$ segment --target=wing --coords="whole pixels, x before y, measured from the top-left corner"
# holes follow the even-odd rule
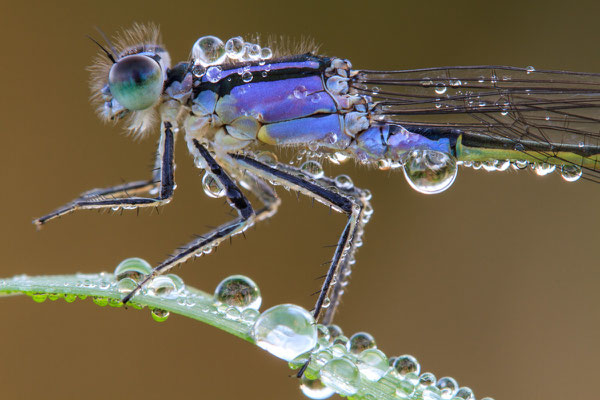
[[[409,130],[439,134],[451,132],[460,133],[463,144],[467,143],[472,148],[501,149],[492,154],[520,153],[522,158],[557,165],[575,165],[582,168],[584,177],[600,182],[600,74],[562,71],[540,70],[502,66],[458,66],[396,71],[361,70],[351,84],[357,92],[370,95],[375,103],[372,111],[376,118],[385,123],[401,125]]]

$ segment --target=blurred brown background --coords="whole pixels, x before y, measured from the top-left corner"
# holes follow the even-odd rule
[[[0,28],[2,44],[2,229],[0,234],[1,276],[109,271],[124,257],[140,256],[155,264],[194,234],[227,220],[227,206],[203,195],[198,174],[180,141],[177,151],[177,189],[174,201],[157,214],[127,212],[122,216],[81,212],[51,223],[38,233],[29,222],[87,189],[147,177],[155,139],[137,143],[124,135],[120,127],[103,126],[89,106],[86,67],[97,50],[85,37],[97,25],[110,33],[135,21],[160,23],[164,40],[174,61],[186,58],[196,38],[210,33],[223,38],[257,32],[292,36],[311,35],[322,44],[322,53],[349,58],[357,68],[397,69],[458,64],[502,64],[600,72],[598,1],[488,2],[379,1],[363,2],[234,2],[58,2],[14,2],[3,7]],[[452,190],[430,198],[410,190],[401,173],[385,173],[348,165],[343,168],[327,167],[328,174],[350,173],[358,185],[372,189],[375,214],[367,228],[365,242],[337,321],[348,335],[361,329],[370,332],[387,355],[412,354],[421,362],[422,370],[454,378],[473,389],[478,399],[486,395],[499,399],[596,399],[600,335],[598,241],[600,186],[584,182],[565,184],[558,175],[542,178],[527,172],[490,173],[462,169]],[[302,399],[285,363],[221,331],[175,315],[162,325],[151,320],[150,312],[96,307],[91,301],[34,303],[26,297],[0,298],[0,399],[100,399],[113,398]],[[189,284],[211,292],[222,278],[238,272],[252,277],[263,291],[263,309],[286,301],[312,308],[316,280],[332,250],[322,247],[336,242],[345,219],[282,190],[283,205],[276,217],[211,255],[177,270]]]

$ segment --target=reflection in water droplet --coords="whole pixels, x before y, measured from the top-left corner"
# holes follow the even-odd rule
[[[434,385],[435,385],[436,381],[436,378],[434,374],[429,372],[426,372],[420,375],[418,384],[420,389],[422,390],[427,387]]]
[[[260,291],[256,283],[249,278],[242,275],[234,275],[225,279],[219,283],[215,291],[214,296],[215,302],[233,306],[240,310],[244,310],[250,308],[257,310],[259,309],[262,301]]]
[[[412,188],[421,193],[428,194],[436,194],[447,190],[453,183],[457,174],[457,169],[456,160],[449,154],[433,150],[414,150],[409,153],[404,166],[404,173],[405,177]]]
[[[151,310],[151,314],[153,319],[158,322],[162,322],[166,321],[170,313],[168,311],[156,308],[155,308]]]
[[[129,258],[122,261],[116,268],[114,272],[115,278],[119,281],[123,279],[128,278],[136,282],[139,282],[147,275],[152,271],[152,266],[144,260],[140,258]]]
[[[192,50],[192,56],[196,62],[205,67],[210,65],[221,64],[225,59],[227,55],[225,49],[225,45],[220,38],[213,36],[205,36],[198,39],[194,44]]]
[[[377,381],[383,377],[388,370],[388,360],[384,353],[377,349],[370,348],[372,349],[367,349],[360,353],[358,357],[358,368],[362,375],[364,375],[369,381]]]
[[[435,87],[435,93],[439,94],[443,94],[447,91],[447,87],[442,83],[437,83]]]
[[[441,398],[445,400],[451,399],[454,395],[458,389],[458,385],[457,381],[453,378],[449,377],[440,378],[436,384],[436,386],[441,392]]]
[[[230,38],[225,44],[225,50],[229,58],[234,59],[240,59],[243,55],[245,50],[244,45],[244,41],[242,37],[238,36],[239,37]]]
[[[455,398],[458,398],[466,400],[475,400],[475,397],[473,391],[468,387],[461,387],[457,392],[455,395]]]
[[[252,329],[251,334],[257,345],[274,355],[287,361],[290,361],[302,354],[313,349],[317,342],[317,332],[314,319],[309,312],[298,306],[290,304],[284,304],[270,308],[261,314],[256,321]]]
[[[335,392],[334,390],[326,386],[318,379],[309,379],[303,375],[301,381],[300,388],[304,395],[312,399],[318,399],[316,400],[325,399],[331,397]]]
[[[253,78],[253,73],[248,70],[244,71],[241,76],[243,77],[242,78],[243,82],[247,83],[251,82]]]
[[[310,160],[303,163],[300,167],[301,171],[311,178],[316,179],[322,178],[324,174],[323,166],[317,161],[313,160]]]
[[[347,175],[340,175],[334,178],[335,185],[340,189],[347,190],[353,189],[352,188],[354,187],[352,179]]]
[[[226,192],[224,187],[221,184],[214,176],[211,172],[206,171],[202,179],[202,186],[204,191],[206,195],[212,198],[219,198],[224,196]]]
[[[569,182],[573,182],[578,180],[582,175],[582,169],[580,166],[573,164],[569,164],[561,166],[561,177],[565,180]]]
[[[212,83],[217,83],[222,77],[222,71],[221,67],[217,66],[210,66],[206,71],[206,78]]]
[[[349,340],[347,344],[348,351],[354,354],[358,354],[367,349],[377,348],[376,347],[375,339],[369,333],[363,332],[359,332],[352,335]]]
[[[420,365],[417,361],[416,358],[410,355],[403,355],[398,357],[393,365],[394,369],[399,375],[403,377],[410,373],[418,375],[420,372]]]
[[[173,299],[178,297],[176,285],[170,277],[166,276],[158,276],[151,281],[147,286],[147,293],[152,296],[166,298],[171,298]]]
[[[358,391],[358,386],[360,383],[360,375],[357,367],[350,361],[344,358],[337,358],[329,361],[324,365],[320,372],[320,378],[322,383],[344,396],[350,396],[356,394]]]

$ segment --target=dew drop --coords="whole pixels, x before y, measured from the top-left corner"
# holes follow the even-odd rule
[[[345,190],[349,190],[353,188],[354,187],[352,179],[347,175],[340,175],[336,177],[335,176],[334,182],[337,188]]]
[[[129,258],[122,261],[116,268],[114,272],[114,275],[117,281],[120,281],[126,278],[130,279],[137,283],[138,283],[147,275],[151,273],[152,269],[149,263],[144,260],[140,258]]]
[[[261,49],[260,55],[260,59],[263,60],[271,59],[273,55],[271,48],[265,47]]]
[[[106,297],[96,296],[92,298],[92,299],[95,304],[102,307],[107,306],[108,304],[109,299]]]
[[[147,286],[147,293],[152,296],[164,298],[173,299],[178,297],[176,285],[170,277],[166,276],[158,276],[151,281]]]
[[[461,387],[456,393],[454,396],[456,397],[454,398],[458,398],[466,400],[475,400],[475,397],[473,391],[468,387]]]
[[[310,379],[303,375],[301,381],[300,388],[304,395],[312,399],[325,399],[331,397],[335,392],[334,390],[326,386],[318,379]]]
[[[436,384],[436,386],[441,392],[441,399],[446,400],[453,398],[455,393],[458,389],[458,385],[457,381],[453,378],[449,377],[440,378]]]
[[[293,89],[293,96],[297,99],[304,99],[308,94],[306,87],[302,85],[300,85]]]
[[[198,78],[202,77],[205,73],[206,72],[206,68],[201,65],[198,64],[193,66],[191,71],[194,76],[194,77]]]
[[[232,59],[240,59],[244,54],[245,49],[244,46],[244,41],[242,37],[238,36],[239,37],[230,38],[225,44],[225,50],[228,57]]]
[[[435,87],[435,93],[439,94],[443,94],[446,92],[447,88],[443,83],[437,83]]]
[[[185,284],[182,278],[175,274],[167,274],[163,276],[165,276],[170,278],[174,284],[177,292],[181,291],[185,288]]]
[[[564,180],[568,182],[572,182],[576,181],[581,178],[582,174],[582,169],[580,166],[573,164],[568,164],[561,166],[561,176]]]
[[[194,44],[192,50],[192,56],[196,62],[205,67],[223,63],[227,55],[225,49],[225,45],[220,38],[213,36],[205,36],[198,39]]]
[[[369,349],[376,348],[376,344],[375,340],[371,334],[364,332],[359,332],[352,335],[349,339],[347,345],[348,351],[354,354],[358,354],[365,350]]]
[[[243,82],[248,83],[252,81],[253,79],[253,73],[248,70],[247,70],[243,72],[241,76]]]
[[[421,79],[421,82],[420,82],[423,87],[428,87],[433,86],[433,82],[431,78],[426,78],[428,77]]]
[[[290,304],[283,304],[271,308],[262,313],[257,319],[251,331],[251,335],[258,346],[264,349],[277,357],[290,361],[302,354],[313,349],[317,342],[317,331],[314,319],[309,312],[298,306]]]
[[[117,282],[117,289],[120,293],[125,294],[127,294],[131,292],[137,287],[138,283],[134,280],[130,278],[123,278]]]
[[[416,358],[410,355],[403,355],[398,357],[393,365],[394,369],[399,375],[403,377],[410,373],[418,375],[420,372],[420,365],[417,361]]]
[[[449,154],[433,150],[414,150],[409,153],[404,166],[404,173],[405,177],[412,188],[421,193],[428,194],[435,194],[440,193],[448,189],[453,183],[457,174],[457,169],[456,160]]]
[[[226,193],[225,188],[221,184],[214,176],[210,171],[206,171],[202,179],[202,186],[204,191],[206,195],[212,198],[218,198],[223,197]]]
[[[153,319],[158,322],[162,322],[166,321],[170,313],[167,311],[162,309],[156,308],[155,308],[151,310],[151,314]]]
[[[235,307],[240,310],[251,309],[259,310],[262,300],[260,291],[256,283],[249,278],[242,275],[234,275],[229,277],[228,277],[219,283],[215,290],[214,297],[215,302]]]
[[[218,82],[222,77],[222,71],[221,67],[217,66],[210,66],[206,71],[206,78],[210,81],[208,82],[214,83]]]
[[[388,370],[388,360],[384,353],[377,349],[372,348],[362,351],[358,356],[358,368],[361,374],[370,381],[377,381],[383,377]]]
[[[358,391],[358,386],[360,383],[360,376],[358,368],[350,360],[343,358],[337,358],[329,361],[324,365],[320,372],[320,378],[323,384],[334,390],[338,393],[344,396],[350,396],[356,394]]]
[[[300,166],[300,170],[309,177],[315,179],[323,178],[324,172],[322,165],[318,161],[310,160],[305,162]]]
[[[31,296],[34,302],[40,303],[45,302],[48,296],[46,293],[36,293]]]
[[[535,68],[533,66],[530,66],[526,67],[526,70],[527,74],[530,74],[535,71]]]
[[[426,389],[425,388],[436,384],[436,378],[434,374],[429,372],[424,372],[419,378],[418,387],[422,390]]]
[[[555,171],[556,167],[557,166],[552,164],[546,163],[539,163],[535,168],[535,173],[539,176],[544,176],[549,174]]]
[[[259,315],[259,311],[253,308],[247,308],[242,312],[240,317],[242,321],[250,323],[254,323],[258,317]]]
[[[422,394],[423,400],[440,400],[441,398],[441,391],[435,386],[429,386],[424,389],[423,390]]]

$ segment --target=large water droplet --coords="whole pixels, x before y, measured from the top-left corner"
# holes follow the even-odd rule
[[[243,55],[245,50],[244,45],[244,41],[242,37],[238,36],[239,37],[230,38],[225,44],[225,50],[229,58],[234,59],[240,59]]]
[[[218,82],[222,77],[222,71],[221,67],[217,66],[210,66],[206,71],[206,78],[210,81],[208,82],[214,83]]]
[[[362,375],[364,375],[368,380],[377,381],[383,377],[388,370],[388,360],[384,353],[377,349],[367,349],[361,352],[358,357],[358,367]]]
[[[475,396],[472,390],[468,387],[462,387],[455,393],[455,398],[460,398],[466,400],[475,400]]]
[[[582,175],[582,169],[580,166],[573,164],[569,164],[561,166],[561,175],[563,179],[569,182],[573,182],[579,180]]]
[[[316,179],[322,178],[324,174],[323,166],[317,161],[313,160],[310,160],[303,163],[300,167],[301,171],[311,178]]]
[[[310,379],[303,375],[301,381],[300,388],[304,395],[310,398],[319,400],[328,398],[335,394],[334,390],[326,386],[318,379]]]
[[[144,260],[140,258],[129,258],[122,261],[116,268],[114,272],[115,278],[119,281],[128,278],[138,283],[147,275],[151,273],[152,269],[149,263]]]
[[[429,372],[425,372],[419,377],[419,381],[418,384],[420,389],[423,390],[427,387],[431,386],[436,384],[436,378],[434,374]]]
[[[298,306],[290,304],[284,304],[270,308],[261,314],[256,321],[252,329],[251,334],[257,345],[274,355],[287,361],[290,361],[302,354],[313,349],[317,342],[317,331],[314,319],[309,312]]]
[[[354,354],[358,354],[367,349],[377,348],[376,347],[375,339],[369,333],[363,332],[359,332],[352,335],[349,339],[347,345],[348,351]]]
[[[197,63],[199,63],[205,67],[211,65],[222,64],[227,55],[225,50],[225,46],[221,39],[214,36],[205,36],[198,39],[194,44],[192,50],[192,56]]]
[[[258,310],[260,307],[262,300],[259,288],[256,283],[249,278],[241,275],[234,275],[225,279],[219,283],[215,291],[214,296],[215,301],[235,307],[240,310],[244,310],[250,308]]]
[[[404,166],[404,174],[411,187],[417,191],[426,194],[436,194],[444,191],[452,185],[457,175],[457,169],[456,160],[450,155],[446,153],[433,150],[414,150],[409,153]]]
[[[212,198],[219,198],[224,196],[226,192],[224,187],[221,184],[214,176],[211,172],[206,171],[202,179],[202,186],[204,191],[206,195]]]
[[[158,322],[162,322],[166,321],[170,313],[171,312],[161,309],[155,308],[151,310],[151,314],[153,319]]]
[[[358,391],[358,386],[360,383],[360,375],[357,367],[350,360],[343,358],[337,358],[329,361],[324,365],[320,372],[320,378],[322,383],[344,396],[350,396],[356,394]]]

